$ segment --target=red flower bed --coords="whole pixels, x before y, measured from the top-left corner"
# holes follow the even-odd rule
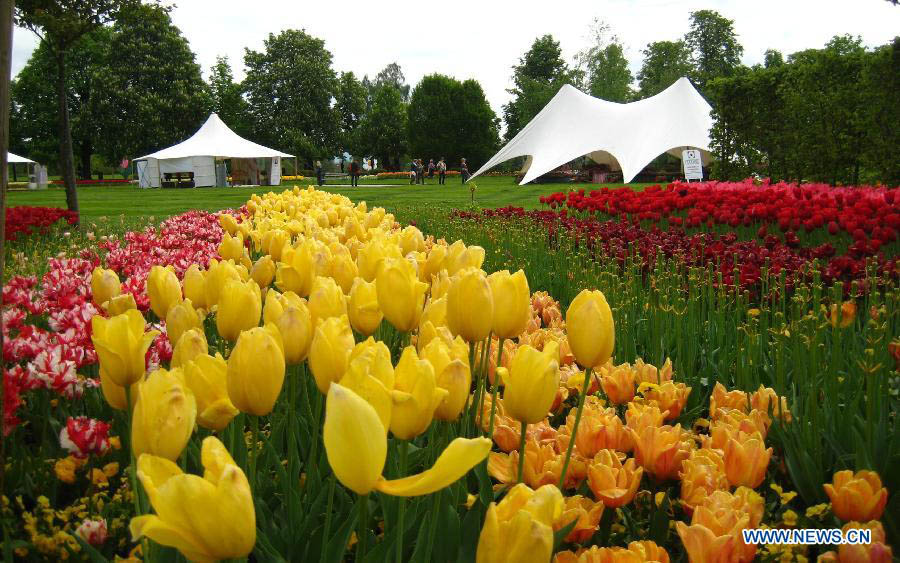
[[[6,240],[16,240],[20,235],[27,236],[36,232],[41,233],[47,232],[52,225],[58,221],[64,221],[74,225],[78,220],[78,214],[64,209],[49,207],[16,206],[6,208]]]

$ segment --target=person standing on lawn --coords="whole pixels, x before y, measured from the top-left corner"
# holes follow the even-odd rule
[[[437,165],[437,167],[439,178],[439,184],[444,186],[445,182],[446,168],[446,163],[444,157],[441,157]]]
[[[351,180],[351,187],[358,187],[358,183],[360,174],[360,165],[354,157],[349,165]]]
[[[410,167],[410,185],[417,183],[417,163],[415,159],[412,159]]]
[[[323,184],[323,172],[322,165],[321,161],[317,159],[314,163],[315,171],[317,179],[317,184],[322,187]]]
[[[463,158],[461,160],[460,170],[461,180],[462,184],[465,184],[469,177],[469,173],[466,160],[467,159]]]
[[[419,173],[418,179],[420,184],[424,185],[425,183],[426,171],[426,167],[424,163],[423,159],[418,159],[418,175]]]
[[[428,177],[433,179],[435,171],[436,167],[433,158],[429,160],[428,169]]]

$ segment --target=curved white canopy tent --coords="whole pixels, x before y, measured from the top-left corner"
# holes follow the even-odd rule
[[[194,186],[212,186],[217,185],[215,160],[220,159],[232,159],[234,168],[235,160],[271,159],[267,181],[267,185],[279,185],[281,177],[281,159],[295,156],[254,143],[239,136],[230,129],[216,114],[212,113],[207,120],[194,135],[182,142],[170,147],[136,159],[140,187],[159,187],[165,175],[175,173],[193,173]]]
[[[627,184],[656,157],[666,152],[680,158],[683,148],[700,149],[704,166],[710,162],[711,107],[686,78],[682,77],[661,93],[646,99],[624,104],[602,100],[588,95],[566,84],[537,115],[507,144],[475,173],[472,178],[509,159],[526,155],[525,174],[520,186],[578,157],[586,155],[599,164],[608,164],[612,170],[621,170]]]

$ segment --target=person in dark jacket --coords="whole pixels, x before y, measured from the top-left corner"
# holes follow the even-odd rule
[[[460,168],[461,181],[464,185],[470,176],[466,160],[465,158],[462,158]]]
[[[441,185],[445,184],[446,169],[447,169],[446,163],[444,157],[441,157],[437,165],[437,167],[439,178],[439,184]]]
[[[351,161],[350,166],[351,186],[358,187],[358,183],[360,174],[360,165],[354,157]]]
[[[322,186],[324,182],[323,178],[324,174],[321,161],[317,159],[314,164],[315,166],[315,171],[317,179],[317,185]]]

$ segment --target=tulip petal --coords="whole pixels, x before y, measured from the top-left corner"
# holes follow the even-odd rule
[[[336,383],[331,383],[326,400],[326,413],[323,432],[323,439],[328,461],[339,481],[355,492],[362,495],[369,493],[381,477],[387,455],[386,431],[375,408],[354,392]]]
[[[452,441],[436,461],[433,467],[419,474],[400,479],[379,481],[376,488],[383,493],[398,496],[417,496],[431,493],[443,489],[456,481],[466,474],[469,470],[488,456],[491,448],[491,441],[483,437],[471,439],[458,438]]]
[[[145,536],[161,545],[176,548],[191,561],[200,562],[215,561],[206,554],[205,547],[198,543],[188,534],[176,527],[168,524],[155,515],[144,515],[132,519],[130,525],[131,536],[135,540]]]

